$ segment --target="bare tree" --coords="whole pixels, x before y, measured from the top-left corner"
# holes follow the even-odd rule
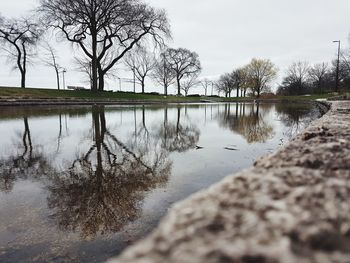
[[[318,91],[322,92],[322,83],[328,71],[328,64],[323,62],[323,63],[316,64],[310,68],[308,74],[311,79],[316,83],[317,83],[317,87]]]
[[[142,93],[145,93],[145,79],[154,68],[155,66],[155,60],[154,56],[143,47],[138,47],[135,49],[126,56],[124,61],[125,61],[126,66],[130,68],[141,85],[142,89]]]
[[[175,73],[177,83],[178,95],[181,95],[181,80],[185,77],[189,77],[192,75],[200,74],[201,70],[201,66],[198,54],[187,49],[182,48],[176,49],[170,48],[165,51],[165,56],[167,60],[170,64]]]
[[[350,88],[350,51],[349,49],[346,51],[341,52],[341,57],[339,71],[340,83],[343,89],[346,88],[349,90]],[[331,67],[330,71],[330,73],[332,69]],[[350,38],[349,39],[350,41]]]
[[[241,97],[246,97],[247,90],[249,89],[250,84],[248,76],[248,66],[244,66],[244,67],[239,68],[240,82]]]
[[[85,76],[89,78],[87,79],[84,77],[83,81],[89,84],[90,88],[92,89],[93,80],[92,67],[91,60],[86,57],[78,56],[74,58],[75,70],[81,73]],[[111,69],[113,70],[108,71],[104,77],[107,78],[115,78],[117,77],[115,68]],[[100,62],[104,65],[106,64],[102,61]],[[99,75],[98,78],[99,80]]]
[[[181,83],[181,90],[184,91],[185,95],[186,97],[191,89],[196,86],[200,84],[200,81],[198,80],[198,76],[197,74],[193,74],[188,77],[189,78],[184,79]]]
[[[233,88],[236,89],[236,97],[240,97],[240,91],[244,90],[244,95],[245,97],[245,93],[246,89],[245,89],[247,81],[247,76],[245,68],[237,68],[239,69],[235,69],[231,74]],[[241,95],[243,95],[243,92],[241,92]]]
[[[346,70],[350,72],[350,50],[346,51],[342,51],[341,54],[341,63]]]
[[[164,90],[164,95],[168,96],[168,89],[170,85],[172,85],[175,79],[175,73],[168,61],[167,62],[166,57],[164,53],[161,53],[159,58],[157,59],[152,72],[152,78],[159,84],[163,86]]]
[[[265,91],[270,83],[277,75],[277,69],[275,65],[268,59],[258,59],[254,58],[247,66],[246,71],[247,69],[247,74],[248,80],[250,87],[252,90],[254,95],[257,94],[257,97],[260,97],[261,92]]]
[[[288,79],[291,84],[293,83],[296,84],[298,89],[299,89],[299,94],[301,94],[303,89],[304,88],[307,81],[307,79],[310,67],[308,62],[303,62],[299,61],[292,64],[289,68],[287,72],[287,81]]]
[[[34,51],[42,32],[38,24],[29,19],[24,18],[16,20],[1,18],[0,21],[0,40],[3,44],[3,48],[8,54],[12,61],[13,57],[16,62],[15,68],[19,69],[21,76],[21,88],[26,88],[26,77],[28,62],[30,58],[34,55]]]
[[[147,39],[152,39],[156,45],[160,45],[164,44],[164,39],[170,36],[169,24],[164,10],[158,10],[138,0],[76,0],[73,2],[70,0],[41,0],[41,5],[38,10],[43,15],[46,22],[50,26],[62,32],[67,40],[76,44],[91,62],[92,78],[92,90],[96,91],[104,89],[104,77],[114,66],[118,62],[138,43]]]
[[[203,79],[200,83],[203,88],[205,92],[205,96],[207,96],[208,88],[212,85],[212,81],[208,80],[210,79],[204,78],[206,79]]]
[[[308,90],[310,86],[309,79],[310,81],[310,68],[308,63],[306,62],[294,62],[288,69],[286,73],[286,75],[283,79],[282,83],[278,88],[277,93],[281,95],[298,95],[305,94]]]
[[[59,75],[60,70],[63,69],[58,63],[58,58],[57,51],[47,42],[45,42],[43,46],[42,44],[42,48],[44,49],[44,58],[42,59],[45,65],[51,67],[55,70],[56,75],[56,79],[57,85],[58,90],[60,90],[60,86]]]
[[[91,62],[90,60],[85,58],[86,57],[76,57],[74,58],[75,70],[77,71],[88,77],[88,81],[84,78],[85,82],[88,82],[88,85],[89,83],[91,89],[93,89],[92,85],[93,81],[92,75]]]
[[[225,96],[226,97],[230,97],[233,89],[234,85],[232,77],[232,75],[228,73],[226,73],[221,76],[220,77],[216,84],[216,88],[219,93],[223,92]]]

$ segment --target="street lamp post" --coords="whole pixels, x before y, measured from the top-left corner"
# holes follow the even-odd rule
[[[338,43],[338,57],[337,61],[336,74],[336,81],[335,92],[338,92],[339,88],[339,79],[340,63],[340,53],[341,41],[339,40],[337,41],[333,41],[333,43]]]
[[[63,83],[63,89],[65,90],[66,85],[65,84],[65,73],[67,72],[66,69],[63,69],[62,73]]]
[[[122,90],[122,82],[120,77],[118,77],[119,81],[119,88],[121,92]]]
[[[133,92],[136,93],[136,78],[135,67],[133,67]]]

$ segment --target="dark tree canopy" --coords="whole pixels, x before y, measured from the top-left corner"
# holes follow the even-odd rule
[[[323,62],[323,63],[316,64],[311,67],[310,68],[308,74],[311,80],[311,81],[315,83],[319,92],[322,92],[322,85],[326,76],[328,72],[328,64]]]
[[[299,95],[306,94],[312,91],[313,82],[320,82],[325,75],[327,73],[325,72],[320,75],[319,69],[319,65],[312,66],[311,68],[308,62],[295,62],[289,67],[284,78],[280,87],[278,88],[277,93],[283,95]],[[320,71],[326,70],[325,68]]]
[[[21,88],[25,88],[26,84],[26,77],[28,62],[29,58],[33,55],[34,48],[35,48],[42,33],[42,31],[37,23],[36,23],[30,19],[6,19],[0,16],[0,42],[2,42],[4,50],[6,50],[10,58],[16,60],[15,68],[19,70],[21,74]]]
[[[92,90],[104,90],[104,77],[113,67],[120,60],[138,43],[143,40],[151,38],[156,45],[162,45],[165,38],[170,37],[170,32],[168,20],[164,11],[153,8],[139,0],[41,0],[41,5],[38,11],[43,15],[45,20],[48,25],[62,32],[67,40],[76,44],[91,61],[92,77]]]

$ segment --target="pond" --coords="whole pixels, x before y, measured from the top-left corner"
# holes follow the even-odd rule
[[[269,104],[240,103],[227,104],[148,105],[108,107],[99,106],[89,107],[38,107],[0,108],[0,262],[101,262],[116,255],[154,229],[172,204],[219,181],[225,177],[250,166],[260,156],[273,152],[301,131],[313,120],[321,115],[314,104],[297,104],[293,103]]]

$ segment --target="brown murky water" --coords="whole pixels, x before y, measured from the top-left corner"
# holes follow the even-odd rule
[[[191,105],[100,107],[0,108],[0,262],[100,262],[117,255],[126,247],[144,236],[153,229],[172,204],[199,190],[207,187],[228,175],[250,166],[258,157],[273,151],[298,133],[311,121],[321,115],[312,104],[197,104]]]

